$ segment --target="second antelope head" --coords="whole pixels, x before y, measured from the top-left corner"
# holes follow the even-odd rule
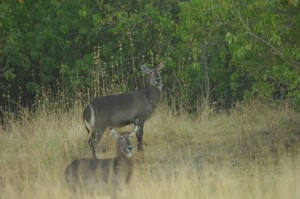
[[[132,132],[125,132],[121,134],[119,134],[116,130],[112,128],[110,129],[110,133],[111,137],[117,140],[116,144],[117,156],[124,156],[128,158],[131,158],[132,156],[133,147],[131,143],[130,138],[135,135],[136,135],[137,131],[138,131],[139,127],[138,128],[137,124]]]

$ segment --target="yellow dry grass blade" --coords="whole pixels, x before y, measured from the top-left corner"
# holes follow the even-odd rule
[[[208,109],[193,116],[186,114],[176,115],[165,106],[158,107],[154,115],[145,125],[145,150],[143,154],[134,151],[134,159],[135,163],[133,177],[128,187],[119,194],[121,198],[196,198],[300,198],[300,135],[300,114],[288,108],[280,108],[255,103],[242,106],[225,113],[216,113]],[[78,107],[68,112],[60,110],[53,112],[41,111],[33,115],[25,112],[20,115],[20,119],[9,119],[7,125],[0,126],[0,198],[71,198],[72,194],[64,187],[63,171],[72,159],[80,157],[91,157],[91,153],[87,143],[89,136],[86,132],[81,117],[82,108]],[[114,153],[114,143],[107,132],[99,144],[100,148],[99,157],[112,157]],[[97,198],[97,196],[84,196],[84,198]],[[133,145],[136,146],[136,142],[133,138]],[[110,198],[105,195],[100,198]],[[125,127],[130,130],[133,126]]]

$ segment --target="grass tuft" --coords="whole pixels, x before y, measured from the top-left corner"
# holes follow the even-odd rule
[[[286,107],[277,107],[270,105],[264,105],[256,102],[242,105],[226,113],[217,113],[210,109],[203,109],[193,116],[186,114],[175,114],[165,105],[159,106],[150,120],[145,123],[144,153],[134,152],[135,167],[132,180],[128,187],[121,194],[121,198],[257,198],[300,198],[300,159],[299,155],[300,147],[300,114]],[[18,118],[8,118],[5,125],[0,126],[0,198],[70,198],[71,194],[64,186],[63,171],[72,159],[80,157],[91,157],[91,153],[87,143],[89,137],[82,122],[82,106],[69,111],[57,110],[53,111],[41,110],[33,114],[23,111]],[[114,143],[106,132],[98,146],[107,153],[99,153],[99,157],[114,157]],[[132,125],[121,129],[132,130]],[[135,138],[132,143],[136,146]]]

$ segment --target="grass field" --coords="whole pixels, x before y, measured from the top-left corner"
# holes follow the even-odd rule
[[[120,194],[120,198],[163,198],[228,198],[232,199],[263,198],[300,198],[300,114],[286,107],[278,107],[256,103],[241,105],[229,112],[223,113],[216,113],[210,109],[206,109],[193,116],[183,114],[179,116],[174,114],[164,105],[159,106],[150,120],[145,124],[144,153],[134,152],[135,165],[133,177],[128,187]],[[80,157],[92,157],[87,142],[89,136],[86,132],[81,119],[82,107],[78,107],[68,112],[57,110],[49,112],[41,110],[33,115],[23,111],[18,119],[8,119],[6,125],[0,126],[0,197],[13,199],[20,198],[70,198],[71,194],[64,186],[63,171],[72,159]],[[114,145],[113,141],[106,132],[99,145],[101,150],[106,152],[99,152],[97,157],[114,157]],[[132,129],[131,125],[122,129]],[[132,141],[136,149],[136,139]],[[100,198],[109,198],[108,195]]]

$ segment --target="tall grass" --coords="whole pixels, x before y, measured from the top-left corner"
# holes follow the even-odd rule
[[[300,146],[300,114],[286,107],[275,107],[258,103],[243,104],[229,112],[216,114],[213,110],[207,109],[193,116],[187,114],[175,115],[168,107],[163,105],[159,106],[153,116],[145,125],[145,153],[134,152],[135,167],[133,177],[127,188],[120,194],[121,198],[234,198],[300,198],[300,158],[299,154]],[[70,198],[71,194],[64,186],[63,171],[72,159],[79,157],[92,157],[87,143],[88,137],[81,120],[82,106],[78,105],[74,109],[67,111],[62,110],[50,111],[46,109],[41,109],[34,114],[21,110],[19,118],[7,118],[6,125],[0,126],[0,198]],[[106,133],[99,144],[105,153],[99,152],[98,157],[110,157],[114,155],[114,142]],[[136,146],[135,138],[132,143]],[[133,128],[130,126],[123,129]]]

